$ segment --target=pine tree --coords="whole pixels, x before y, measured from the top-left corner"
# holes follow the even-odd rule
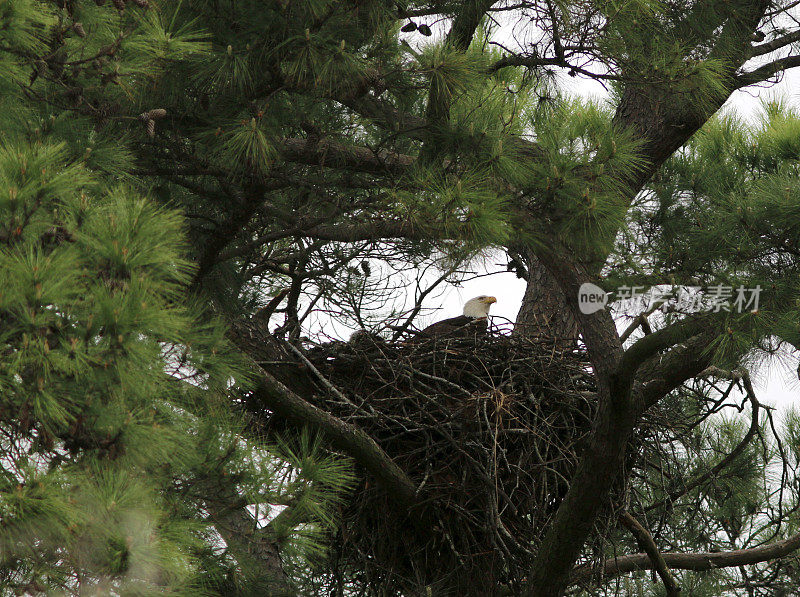
[[[75,591],[89,583],[103,591],[248,592],[460,594],[466,590],[542,596],[561,595],[570,587],[615,591],[612,581],[623,573],[631,594],[654,585],[636,568],[658,569],[658,579],[673,596],[675,577],[687,591],[767,591],[790,585],[798,572],[782,557],[796,550],[794,423],[784,433],[768,423],[748,373],[783,343],[797,345],[797,263],[798,118],[786,105],[772,104],[757,127],[714,114],[735,90],[766,82],[800,64],[793,3],[739,0],[588,2],[301,0],[164,2],[12,0],[0,11],[0,101],[3,226],[4,424],[8,431],[6,584],[21,591]],[[398,350],[432,292],[497,250],[528,284],[512,342],[549,342],[562,359],[545,377],[570,380],[591,371],[588,425],[558,482],[538,507],[507,526],[519,495],[537,493],[523,470],[507,483],[496,466],[471,457],[477,434],[446,449],[473,458],[456,479],[402,466],[407,455],[390,451],[396,435],[365,432],[377,416],[376,395],[337,387],[370,370],[363,360],[332,382],[336,369],[359,344],[313,342],[318,314],[366,331],[375,359]],[[639,312],[623,335],[607,309],[588,316],[577,309],[577,289],[587,281],[603,286],[763,288],[759,309]],[[436,371],[383,380],[401,406],[405,384],[453,401],[460,391],[498,415],[523,399],[510,384],[475,393]],[[598,80],[610,89],[606,104],[577,100],[564,93],[558,75]],[[379,520],[335,530],[337,516],[359,502],[372,504]],[[260,531],[247,507],[286,503],[288,508]],[[680,573],[721,559],[697,552],[723,551],[727,571]],[[375,547],[359,563],[340,556],[358,539]],[[720,410],[743,402],[752,417],[720,419]],[[498,25],[512,25],[524,43],[511,45]],[[474,496],[447,492],[473,481],[482,487]],[[611,540],[641,555],[618,561]],[[405,310],[402,299],[416,275],[415,305]],[[482,505],[460,520],[458,509],[471,500]],[[741,550],[758,543],[770,548],[757,557]],[[583,367],[570,370],[577,339]],[[348,475],[343,455],[356,462],[357,479]],[[490,454],[503,455],[506,445],[492,438]],[[499,439],[497,418],[483,436]],[[779,481],[770,476],[776,463],[786,467]]]
[[[147,133],[165,116],[163,108],[153,108],[138,119],[119,116],[116,104],[159,80],[152,60],[176,59],[201,52],[205,43],[191,31],[168,36],[156,14],[131,6],[123,13],[92,3],[57,7],[43,2],[5,2],[0,19],[2,107],[0,111],[0,277],[3,289],[0,294],[2,474],[0,485],[0,584],[3,594],[233,595],[255,594],[269,586],[274,594],[293,594],[289,569],[291,558],[312,558],[320,549],[321,534],[334,523],[334,508],[351,481],[348,463],[320,453],[319,442],[308,433],[269,442],[241,438],[243,419],[229,405],[249,383],[246,368],[226,339],[222,323],[191,296],[189,285],[196,268],[188,259],[184,219],[179,212],[148,199],[133,176],[134,154],[120,131],[135,123]],[[250,543],[260,535],[285,548],[286,568],[275,552],[272,570],[249,562]],[[279,503],[286,509],[277,517],[281,525],[264,524]],[[75,86],[60,94],[59,76],[74,78]],[[99,126],[109,120],[123,126]]]

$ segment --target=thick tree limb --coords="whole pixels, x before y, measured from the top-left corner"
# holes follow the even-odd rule
[[[229,503],[224,506],[214,503],[208,504],[212,520],[216,529],[247,576],[258,579],[259,585],[269,588],[269,595],[289,597],[295,593],[283,568],[277,538],[271,533],[258,532],[256,522],[247,510],[245,505],[240,503],[240,496],[229,495],[229,500],[233,498],[233,504]]]
[[[515,321],[513,334],[525,337],[536,337],[543,336],[554,341],[556,345],[567,347],[574,345],[578,335],[578,324],[572,310],[565,307],[567,301],[562,289],[551,273],[542,264],[538,257],[529,249],[521,247],[518,252],[528,272],[525,293]],[[562,305],[560,309],[552,309],[552,305]]]
[[[570,308],[578,321],[596,374],[598,399],[598,407],[588,445],[572,479],[568,490],[543,538],[529,575],[529,582],[522,593],[528,597],[558,597],[569,584],[570,571],[580,553],[601,508],[605,505],[610,488],[620,473],[628,439],[638,417],[630,402],[630,386],[624,387],[616,383],[614,374],[622,354],[622,347],[610,312],[604,309],[588,315],[581,312],[578,305],[578,287],[590,278],[582,266],[567,262],[563,256],[551,251],[544,251],[537,256],[558,282]]]
[[[800,41],[800,30],[797,30],[762,44],[752,47],[749,55],[753,57],[767,54],[794,43]]]
[[[712,59],[720,59],[726,61],[733,70],[743,64],[748,58],[752,47],[751,42],[752,36],[771,4],[771,0],[732,0],[728,2],[721,3],[724,7],[720,12],[725,15],[725,21],[721,28],[714,36],[714,45],[708,56]]]
[[[463,0],[462,4],[453,20],[451,28],[447,36],[446,43],[452,47],[462,52],[467,50],[480,23],[485,13],[490,10],[492,6],[497,0]]]
[[[696,377],[710,365],[711,356],[707,349],[714,337],[713,332],[707,331],[683,342],[662,355],[657,355],[640,367],[634,381],[632,400],[636,405],[637,410],[642,413],[655,404],[663,397],[687,381]]]
[[[416,486],[370,436],[354,425],[346,423],[305,400],[259,366],[261,377],[257,386],[253,393],[253,399],[262,403],[273,412],[296,424],[308,427],[323,434],[334,447],[341,450],[354,459],[370,473],[386,491],[388,496],[404,507],[411,506],[416,500]]]
[[[679,597],[681,591],[649,532],[632,516],[626,510],[619,515],[620,523],[628,529],[636,540],[639,546],[646,554],[657,573],[661,579],[666,589],[667,597]]]
[[[300,235],[322,240],[345,242],[352,242],[388,239],[432,239],[431,230],[418,228],[409,222],[385,220],[378,220],[354,224],[345,223],[328,225],[321,225],[302,231]]]
[[[623,351],[613,318],[608,309],[602,309],[591,314],[585,314],[580,309],[578,301],[578,290],[582,283],[593,281],[584,264],[568,260],[569,251],[565,248],[559,251],[548,248],[542,248],[536,253],[540,263],[545,265],[558,283],[569,308],[579,323],[580,331],[585,341],[592,364],[599,375],[609,378],[615,373],[623,355]]]
[[[651,367],[652,383],[640,384],[633,391],[634,375],[620,375],[623,350],[615,325],[608,310],[604,309],[588,315],[581,312],[578,303],[578,286],[590,278],[582,266],[570,263],[555,253],[540,254],[541,260],[559,283],[569,306],[578,321],[595,372],[598,389],[598,408],[588,446],[571,481],[570,487],[542,541],[523,594],[530,597],[555,597],[561,595],[569,583],[569,569],[576,560],[590,532],[597,514],[605,504],[609,490],[622,471],[626,445],[632,431],[641,415],[648,406],[685,381],[695,376],[708,365],[705,359],[707,340],[704,335],[696,336],[674,349]],[[659,351],[681,341],[695,330],[695,323],[673,328],[651,340],[652,334],[643,339],[648,341],[633,352],[630,363],[636,367]]]
[[[330,444],[350,456],[378,481],[389,497],[402,507],[408,507],[416,503],[416,486],[370,436],[354,425],[347,423],[312,404],[304,396],[312,397],[317,390],[316,384],[306,374],[297,372],[281,375],[289,387],[258,363],[265,361],[284,360],[289,351],[255,320],[230,322],[228,337],[248,357],[257,376],[256,387],[248,401],[258,406],[262,406],[288,422],[299,427],[308,427],[323,434]]]
[[[636,420],[630,409],[621,407],[619,400],[612,400],[605,396],[600,396],[598,411],[587,449],[571,481],[570,487],[544,537],[532,567],[528,585],[523,593],[527,597],[559,597],[569,584],[569,571],[580,554],[601,508],[606,504],[609,490],[621,473],[627,443]]]
[[[741,74],[735,78],[734,88],[737,89],[765,81],[782,71],[800,66],[800,56],[788,56],[768,63],[752,71]]]
[[[661,554],[666,565],[672,569],[676,569],[700,571],[754,564],[778,559],[786,556],[800,548],[800,532],[783,540],[753,548],[725,552],[675,553],[670,552]],[[602,566],[601,574],[604,580],[633,571],[653,569],[653,562],[646,553],[641,553],[622,556],[607,560]],[[588,582],[596,572],[590,567],[581,567],[576,569],[571,578],[572,585]]]
[[[360,429],[339,419],[306,401],[260,367],[262,376],[254,393],[254,399],[261,401],[272,411],[296,424],[309,427],[323,434],[332,445],[346,453],[373,475],[386,491],[388,496],[404,507],[410,507],[416,500],[416,486],[368,434]]]
[[[616,374],[622,380],[632,379],[641,365],[648,359],[660,351],[675,345],[701,332],[707,324],[706,320],[691,317],[658,330],[640,339],[624,352],[618,366]]]
[[[418,116],[399,110],[387,102],[371,94],[367,93],[357,97],[334,98],[338,102],[359,114],[371,120],[386,130],[394,132],[415,140],[424,141],[428,139],[430,135],[429,126],[427,120]]]
[[[691,98],[668,87],[657,87],[629,84],[625,86],[614,116],[614,124],[624,130],[632,131],[643,143],[641,154],[647,165],[635,172],[626,182],[628,189],[627,195],[631,201],[661,165],[695,133],[727,99],[734,90],[749,83],[736,84],[735,72],[747,60],[751,45],[751,36],[758,26],[770,4],[769,0],[738,0],[720,4],[712,13],[713,19],[704,19],[708,26],[701,31],[697,29],[698,20],[690,13],[683,22],[686,38],[701,45],[713,39],[714,45],[709,57],[725,61],[731,82],[725,92],[713,98],[702,108]],[[700,2],[695,4],[696,10],[705,10],[708,3]],[[623,78],[628,78],[628,73],[622,72]]]
[[[445,46],[460,53],[466,52],[478,26],[486,11],[491,7],[495,0],[463,0],[460,8],[456,13],[450,30],[445,40]],[[444,89],[441,85],[431,84],[429,89],[426,116],[433,133],[432,139],[425,143],[421,151],[421,155],[426,162],[432,159],[435,154],[435,149],[431,147],[431,141],[435,142],[437,137],[449,122],[451,105],[453,98],[450,89]]]

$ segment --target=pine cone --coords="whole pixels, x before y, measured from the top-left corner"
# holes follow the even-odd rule
[[[420,24],[418,27],[419,34],[420,33],[425,36],[431,36],[432,32],[429,26],[425,24]]]
[[[149,4],[148,0],[131,0],[135,5],[141,8],[145,9],[149,8]]]
[[[87,35],[85,30],[83,26],[80,22],[75,22],[73,25],[73,29],[78,36],[84,39]]]
[[[417,29],[417,25],[412,21],[408,21],[410,22],[408,23],[401,28],[401,31],[406,33],[415,31]]]
[[[147,135],[151,138],[153,138],[155,134],[155,120],[149,119],[146,124],[146,129]]]
[[[120,11],[124,11],[126,6],[126,0],[112,0],[113,5]]]
[[[149,120],[156,120],[164,118],[167,114],[166,109],[160,108],[147,111],[139,115],[139,119],[144,122],[146,122]]]

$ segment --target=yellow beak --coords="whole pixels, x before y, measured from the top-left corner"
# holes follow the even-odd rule
[[[494,297],[492,296],[485,298],[484,302],[488,304],[492,304],[497,302],[497,299]]]

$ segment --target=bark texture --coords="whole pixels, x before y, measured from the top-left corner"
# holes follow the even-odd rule
[[[679,569],[700,571],[754,564],[773,560],[784,557],[800,549],[800,532],[785,539],[753,548],[723,552],[685,553],[660,553],[665,565],[673,569]],[[622,574],[639,570],[648,570],[654,568],[654,561],[645,553],[621,556],[604,562],[602,574],[608,579]],[[578,584],[591,578],[593,571],[587,568],[579,568],[574,574],[572,580],[573,584]]]
[[[255,521],[244,505],[240,504],[238,498],[232,498],[232,505],[221,506],[217,505],[210,505],[211,515],[215,528],[227,545],[230,552],[242,568],[247,571],[249,577],[255,579],[260,589],[275,597],[289,597],[295,594],[284,570],[280,554],[280,546],[272,534],[257,529]]]
[[[578,336],[578,323],[558,282],[534,253],[531,251],[526,254],[527,285],[520,309],[515,320],[514,333],[522,336],[544,338],[558,343],[571,345]]]

